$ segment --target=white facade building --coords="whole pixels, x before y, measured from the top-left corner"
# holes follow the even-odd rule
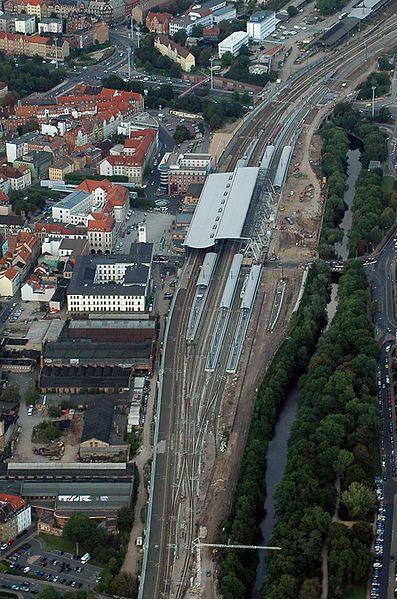
[[[28,153],[29,149],[29,142],[37,135],[34,133],[27,133],[6,142],[6,150],[7,162],[12,163],[23,156]]]
[[[36,32],[36,20],[35,16],[31,15],[23,14],[19,14],[15,19],[15,32],[23,34],[28,35],[32,34]]]
[[[149,290],[151,275],[151,264],[153,248],[153,244],[147,243],[131,244],[131,250],[129,255],[108,256],[78,256],[67,294],[67,300],[68,312],[73,315],[78,315],[99,312],[146,312],[146,300]]]
[[[230,52],[234,57],[238,54],[240,50],[243,46],[248,46],[249,40],[249,36],[247,32],[241,31],[237,31],[228,36],[227,38],[218,44],[218,54],[220,59],[226,52]]]
[[[275,31],[276,25],[276,15],[274,11],[262,11],[262,12],[252,15],[247,23],[247,32],[250,40],[254,42],[261,42]]]
[[[18,534],[23,531],[27,529],[31,525],[32,521],[31,512],[31,506],[28,506],[20,512],[18,513],[17,518],[17,526]]]
[[[42,18],[38,25],[38,31],[40,35],[44,33],[61,34],[63,30],[63,23],[62,19],[54,18]]]

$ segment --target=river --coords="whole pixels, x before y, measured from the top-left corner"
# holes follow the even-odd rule
[[[288,442],[297,411],[298,397],[298,387],[296,383],[290,390],[285,401],[281,407],[274,433],[273,438],[268,447],[266,473],[266,498],[264,508],[265,515],[260,525],[260,544],[266,545],[271,537],[275,523],[275,509],[274,494],[276,486],[282,479],[287,459]],[[346,210],[340,226],[343,231],[343,238],[341,242],[335,245],[337,255],[345,261],[348,257],[348,235],[352,222],[352,214],[351,209],[354,199],[356,182],[361,170],[360,157],[361,153],[355,141],[351,140],[351,146],[347,154],[347,189],[344,195]],[[252,599],[260,599],[261,595],[260,591],[265,581],[267,568],[267,551],[258,551],[259,562],[257,568],[255,584],[252,593]],[[334,282],[331,286],[331,293],[330,300],[327,306],[328,328],[336,312],[338,284]]]
[[[351,144],[351,149],[348,150],[347,155],[347,189],[344,195],[344,200],[346,207],[345,213],[340,225],[343,232],[343,238],[341,242],[335,244],[335,249],[337,256],[343,260],[348,259],[348,233],[352,224],[352,213],[351,209],[354,199],[356,182],[361,170],[360,158],[361,154],[360,150],[355,144]]]
[[[273,438],[269,444],[267,453],[266,486],[265,516],[261,523],[260,528],[261,537],[260,544],[267,544],[273,531],[275,520],[275,511],[274,494],[276,485],[281,481],[284,471],[287,459],[287,454],[288,442],[293,422],[294,422],[297,410],[298,387],[296,383],[290,390],[281,408],[277,423],[275,427]],[[267,566],[266,559],[267,551],[259,551],[259,560],[256,577],[255,585],[252,592],[252,599],[260,599],[260,590],[263,585],[265,579]]]

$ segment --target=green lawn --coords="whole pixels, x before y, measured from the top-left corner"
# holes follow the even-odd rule
[[[344,599],[366,599],[367,595],[367,585],[365,584],[358,584],[356,585],[347,587],[345,590],[344,595]]]
[[[76,547],[74,543],[69,540],[62,537],[58,537],[44,533],[40,533],[39,538],[43,540],[45,544],[45,549],[48,551],[58,550],[62,550],[69,553],[74,554],[76,553]]]
[[[17,599],[18,595],[17,594],[12,592],[8,592],[0,591],[0,598],[5,599]]]
[[[393,177],[389,175],[385,175],[383,178],[383,183],[382,185],[384,194],[390,194],[393,189],[394,182],[394,178]]]

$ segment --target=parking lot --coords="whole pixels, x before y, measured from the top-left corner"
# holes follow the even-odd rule
[[[90,561],[84,564],[81,563],[81,556],[69,554],[60,550],[55,550],[51,552],[44,551],[40,540],[33,539],[13,552],[6,558],[4,562],[10,569],[10,573],[22,575],[21,576],[25,575],[29,578],[33,577],[40,581],[46,581],[74,589],[92,589],[96,586],[100,579],[100,569],[92,565]]]

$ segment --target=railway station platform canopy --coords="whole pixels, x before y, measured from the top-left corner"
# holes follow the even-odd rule
[[[212,247],[217,242],[223,240],[234,240],[242,238],[242,233],[251,202],[259,170],[259,167],[241,167],[232,172],[209,174],[201,194],[200,199],[193,216],[185,241],[185,246],[196,249],[203,249]]]

